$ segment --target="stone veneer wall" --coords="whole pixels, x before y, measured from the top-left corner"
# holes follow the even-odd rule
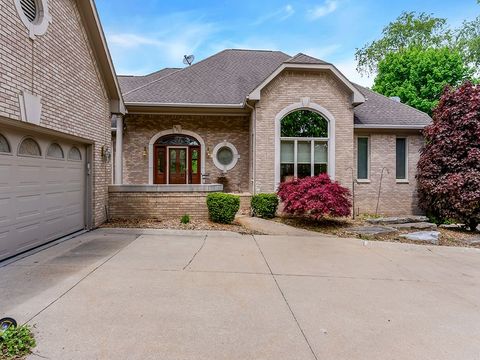
[[[101,223],[106,219],[105,207],[107,203],[108,191],[107,187],[111,180],[110,165],[100,159],[102,146],[110,146],[111,139],[109,101],[83,24],[75,0],[49,0],[49,9],[52,20],[46,33],[32,41],[29,37],[28,30],[21,21],[15,7],[13,0],[0,0],[0,66],[1,70],[0,85],[0,119],[21,120],[18,95],[24,90],[42,97],[42,113],[40,126],[94,141],[94,156],[93,173],[94,179],[93,202],[94,226]]]
[[[336,178],[345,186],[351,188],[351,169],[347,169],[353,166],[353,145],[354,141],[353,130],[353,110],[351,96],[348,89],[330,73],[322,72],[284,71],[262,90],[261,99],[256,106],[257,111],[256,120],[256,192],[273,192],[275,188],[275,163],[274,159],[275,139],[275,117],[283,109],[292,104],[301,102],[302,98],[309,97],[310,101],[324,107],[336,118]]]
[[[205,145],[212,154],[214,146],[225,140],[233,144],[238,150],[240,157],[235,167],[225,175],[228,180],[228,186],[225,187],[226,191],[235,192],[249,192],[249,160],[250,156],[249,149],[249,116],[218,116],[196,115],[138,115],[132,114],[126,116],[124,120],[126,128],[124,132],[123,160],[124,184],[148,184],[148,156],[143,156],[144,148],[148,148],[149,142],[152,137],[161,131],[173,129],[174,125],[180,125],[182,129],[194,132],[203,138]],[[216,183],[222,172],[215,166],[211,157],[206,156],[205,172],[210,175],[205,183]]]
[[[369,183],[357,183],[355,186],[355,209],[356,213],[364,214],[365,213],[371,214],[375,213],[382,169],[385,168],[382,182],[378,213],[384,215],[420,214],[424,213],[418,207],[417,187],[415,177],[417,164],[420,154],[420,150],[424,143],[423,137],[417,133],[413,134],[403,133],[357,133],[356,136],[368,136],[370,148],[370,164]],[[396,136],[407,137],[408,161],[408,183],[397,183],[396,178]],[[357,148],[355,145],[355,153]]]
[[[206,197],[209,193],[186,193],[132,192],[117,192],[111,191],[109,197],[109,215],[110,219],[179,219],[185,214],[191,215],[191,219],[208,220],[208,209],[206,205]],[[240,209],[239,213],[245,214],[249,214],[251,194],[248,193],[244,194],[238,194],[240,197]]]

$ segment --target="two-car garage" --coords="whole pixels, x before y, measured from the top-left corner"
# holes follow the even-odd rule
[[[12,128],[0,127],[0,261],[35,247],[83,229],[87,226],[87,145],[81,142],[56,136],[34,133]]]

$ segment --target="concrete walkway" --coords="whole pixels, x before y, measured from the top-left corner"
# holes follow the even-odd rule
[[[275,235],[298,236],[318,236],[320,235],[318,232],[303,229],[291,226],[274,221],[245,215],[240,215],[235,218],[236,221],[246,228],[253,231],[267,235]],[[325,234],[321,234],[323,236],[329,237],[330,235]]]
[[[311,236],[247,236],[225,232],[182,232],[178,231],[101,229],[60,244],[0,269],[0,315],[10,315],[34,325],[38,346],[31,359],[163,359],[173,360],[252,359],[436,359],[478,359],[480,352],[480,251],[475,249],[435,247]]]

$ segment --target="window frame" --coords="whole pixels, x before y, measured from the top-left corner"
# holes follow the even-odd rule
[[[298,142],[310,142],[310,157],[311,177],[315,176],[314,174],[315,168],[315,164],[326,165],[327,167],[327,175],[330,171],[328,157],[329,145],[329,138],[321,137],[280,137],[280,149],[283,141],[289,141],[294,143],[294,163],[293,161],[294,169],[294,178],[298,178]],[[323,142],[327,144],[327,162],[323,162],[315,163],[315,142]],[[280,169],[282,164],[292,164],[290,163],[282,163],[280,158]]]
[[[51,142],[48,147],[45,153],[45,158],[47,159],[61,161],[65,161],[66,158],[65,153],[62,146],[61,146],[59,142]],[[57,157],[49,155],[49,152],[52,147],[53,146],[58,146],[61,151],[62,157]]]
[[[356,179],[357,183],[370,183],[371,181],[370,177],[371,173],[370,174],[371,166],[370,162],[371,160],[371,140],[370,136],[366,135],[361,135],[356,137],[356,160],[355,158],[356,164]],[[358,139],[367,139],[367,178],[359,178],[359,143]]]
[[[38,140],[31,136],[26,136],[22,138],[18,144],[17,150],[16,152],[16,156],[20,157],[39,158],[43,158],[43,153],[42,148]],[[20,152],[20,149],[25,141],[27,141],[28,140],[32,140],[37,146],[39,150],[40,155],[36,155],[24,154]]]
[[[7,136],[4,135],[4,133],[0,133],[0,136],[4,138],[6,142],[7,146],[9,150],[10,151],[6,152],[0,151],[0,155],[13,155],[12,146],[10,142],[7,137]]]
[[[409,183],[409,174],[408,169],[409,159],[408,152],[409,147],[408,142],[408,137],[406,136],[396,136],[395,141],[395,175],[396,183]],[[404,162],[405,178],[398,178],[397,171],[397,156],[398,158],[397,149],[397,141],[402,138],[405,142],[405,158]]]

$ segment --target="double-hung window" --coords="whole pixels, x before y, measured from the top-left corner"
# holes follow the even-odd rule
[[[280,156],[280,179],[282,182],[290,180],[294,178],[300,178],[317,175],[328,172],[328,122],[324,117],[317,113],[307,110],[299,110],[285,116],[281,121]]]

